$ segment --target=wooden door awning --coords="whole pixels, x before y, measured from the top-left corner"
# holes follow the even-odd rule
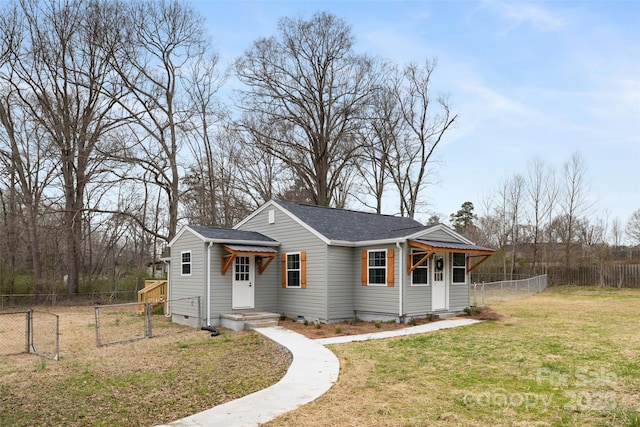
[[[275,257],[277,252],[275,249],[269,247],[259,246],[239,245],[223,244],[223,249],[229,254],[222,257],[221,273],[224,275],[232,264],[236,257],[236,256],[240,255],[244,256],[253,255],[257,257],[258,267],[258,273],[261,275]]]
[[[490,257],[495,251],[492,249],[480,246],[469,244],[416,239],[408,241],[410,247],[420,249],[414,252],[409,252],[407,265],[409,273],[413,272],[416,268],[424,263],[432,255],[436,252],[463,253],[467,254],[466,269],[467,273],[471,272]],[[481,258],[473,263],[469,259],[478,257]],[[414,263],[414,256],[423,255]]]

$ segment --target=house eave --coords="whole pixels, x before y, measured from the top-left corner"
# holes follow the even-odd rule
[[[272,242],[268,241],[252,240],[242,240],[220,239],[215,239],[205,238],[204,241],[208,243],[219,244],[226,244],[249,245],[260,246],[279,247],[281,243],[276,241]]]
[[[385,239],[381,239],[361,241],[350,241],[334,240],[330,240],[327,244],[332,246],[355,247],[360,247],[371,246],[386,245],[406,242],[407,238],[403,237],[401,238]]]

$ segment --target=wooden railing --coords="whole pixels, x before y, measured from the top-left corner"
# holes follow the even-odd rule
[[[145,280],[145,286],[142,290],[138,291],[138,310],[141,315],[144,310],[144,306],[142,303],[152,303],[152,310],[166,303],[167,300],[168,280]]]

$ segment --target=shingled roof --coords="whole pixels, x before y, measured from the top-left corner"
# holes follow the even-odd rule
[[[188,225],[186,226],[194,231],[204,238],[209,240],[224,241],[222,240],[235,241],[250,241],[270,243],[276,243],[277,241],[269,237],[257,232],[215,227],[194,225]]]
[[[358,211],[295,203],[276,200],[275,203],[286,210],[320,234],[329,240],[355,242],[401,238],[429,228],[410,218]]]

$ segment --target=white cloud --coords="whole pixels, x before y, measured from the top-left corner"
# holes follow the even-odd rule
[[[487,5],[504,19],[510,23],[509,29],[505,32],[509,32],[523,25],[530,25],[535,29],[541,31],[554,31],[560,29],[566,25],[565,20],[559,16],[538,5],[524,3],[506,2],[488,2]]]

